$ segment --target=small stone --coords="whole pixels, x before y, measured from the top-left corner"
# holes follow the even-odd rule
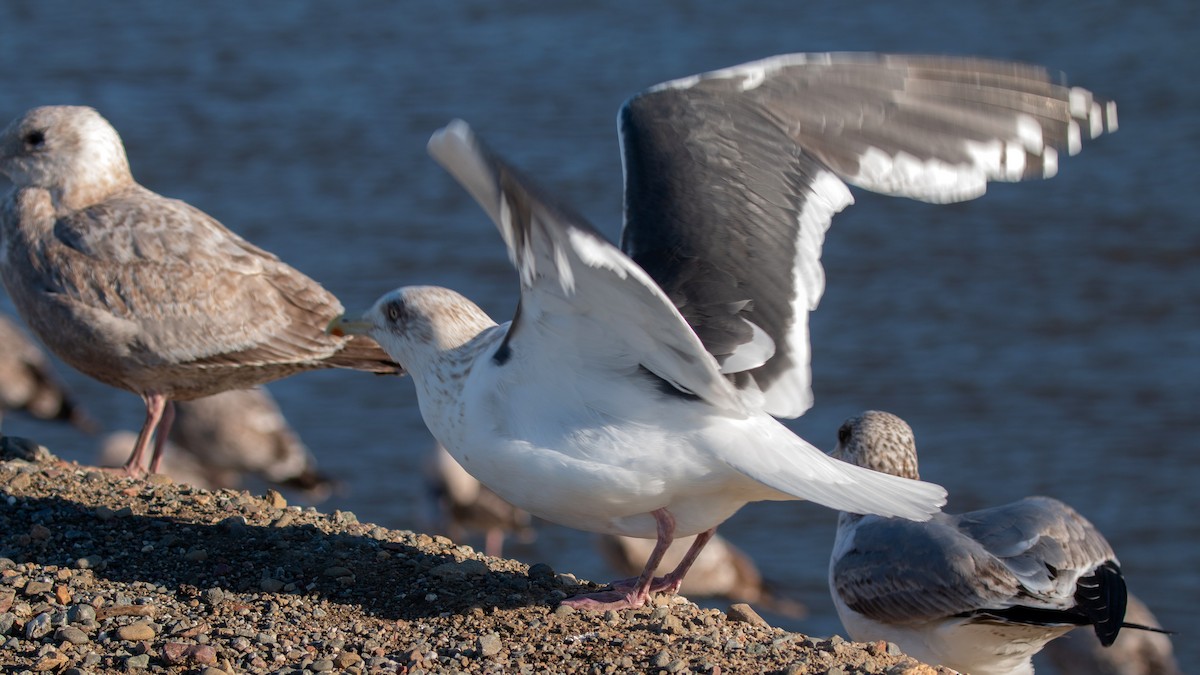
[[[492,632],[484,635],[480,636],[478,640],[477,649],[482,656],[487,657],[494,656],[500,652],[502,648],[502,643],[498,633]]]
[[[315,672],[324,672],[331,671],[334,666],[333,661],[329,659],[321,659],[313,662],[309,667],[309,669]]]
[[[4,613],[0,614],[0,636],[6,635],[8,633],[15,622],[15,615],[9,611]]]
[[[555,573],[552,567],[544,563],[537,563],[529,567],[528,574],[530,580],[535,581],[548,582],[554,579]]]
[[[283,509],[287,507],[287,502],[281,493],[273,489],[268,489],[263,499],[272,507],[278,509]]]
[[[66,585],[59,585],[55,587],[55,596],[59,603],[63,605],[71,603],[72,597],[68,588]]]
[[[346,525],[347,524],[354,524],[359,522],[356,516],[353,512],[347,511],[335,510],[333,517],[335,523]]]
[[[827,670],[825,675],[846,675],[846,671],[839,665],[836,665],[831,667]]]
[[[11,589],[2,589],[0,592],[0,613],[8,612],[11,608],[15,599],[15,590]]]
[[[170,485],[174,483],[173,479],[169,474],[161,473],[157,473],[155,474],[149,474],[146,478],[147,483],[158,486],[165,485]]]
[[[116,511],[104,505],[99,505],[94,510],[94,515],[103,522],[111,521],[116,515]]]
[[[68,622],[73,624],[88,621],[94,621],[96,618],[96,609],[90,605],[81,603],[73,605],[67,609],[67,618]]]
[[[432,568],[429,573],[430,575],[440,579],[444,579],[481,576],[486,575],[489,571],[485,563],[481,561],[472,559],[468,559],[461,562],[447,562]]]
[[[768,627],[769,625],[750,605],[743,603],[736,603],[731,605],[727,614],[729,620],[735,622],[741,622],[759,626]]]
[[[144,621],[140,621],[135,623],[119,627],[116,632],[117,637],[122,640],[134,642],[150,640],[154,638],[156,634],[155,628],[150,622]]]
[[[353,576],[353,573],[350,569],[343,566],[332,566],[327,568],[323,571],[323,575],[329,577],[338,578],[342,577]]]
[[[104,563],[102,557],[95,555],[90,555],[77,559],[73,565],[78,569],[104,569]]]
[[[271,578],[261,580],[260,585],[260,589],[268,593],[276,593],[283,589],[284,585],[284,582],[280,580]]]
[[[200,675],[228,675],[225,671],[218,668],[212,667],[206,667],[201,671]]]
[[[294,522],[295,517],[293,513],[289,511],[285,511],[282,515],[271,523],[271,527],[280,528],[286,527]]]
[[[197,547],[195,547],[187,551],[184,556],[186,560],[194,562],[201,562],[207,560],[208,555],[206,549]]]
[[[214,587],[205,590],[202,595],[205,602],[212,606],[216,606],[222,603],[225,599],[225,595],[222,589],[218,587]]]
[[[76,645],[85,644],[90,641],[89,637],[81,630],[73,626],[65,626],[55,631],[55,642],[60,643],[64,641],[69,642]]]
[[[576,613],[576,608],[563,604],[558,605],[553,612],[556,617],[563,618],[570,616]]]
[[[27,622],[24,628],[25,638],[31,640],[39,640],[50,632],[52,625],[50,612],[43,612]]]
[[[38,580],[36,581],[29,581],[24,590],[24,594],[27,596],[33,596],[51,592],[52,586],[51,582]]]
[[[41,656],[33,665],[33,670],[39,672],[59,669],[71,660],[63,653],[56,650],[53,650]]]
[[[31,538],[36,541],[43,541],[49,539],[52,533],[50,529],[41,524],[34,524],[31,528],[29,534]]]
[[[34,441],[23,437],[5,436],[0,439],[0,456],[25,460],[31,462],[41,462],[46,461],[53,457],[47,449]]]
[[[135,670],[148,668],[150,658],[148,654],[140,654],[142,655],[130,656],[125,661],[125,666],[126,670]]]
[[[672,660],[670,654],[665,650],[663,650],[653,656],[650,660],[650,666],[657,668],[665,668]]]
[[[226,518],[219,522],[217,526],[227,531],[232,533],[244,531],[247,528],[248,524],[244,516],[239,515],[235,515]]]
[[[344,670],[362,662],[362,658],[356,653],[348,651],[342,651],[337,656],[332,659],[333,665],[340,670]]]

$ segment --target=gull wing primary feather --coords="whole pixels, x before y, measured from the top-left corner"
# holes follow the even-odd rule
[[[1048,642],[1077,626],[1091,626],[1102,644],[1111,645],[1122,628],[1147,628],[1124,622],[1127,588],[1114,552],[1098,530],[1070,506],[1048,497],[1029,497],[1013,503],[957,515],[941,513],[924,523],[842,513],[829,571],[832,595],[845,628],[856,641],[889,639],[916,658],[972,673],[1033,672],[1030,659]],[[911,429],[901,419],[887,413],[869,411],[844,423],[834,455],[863,467],[916,479],[917,457]]]
[[[621,247],[672,299],[725,372],[735,372],[738,387],[762,389],[767,412],[783,417],[797,417],[812,405],[807,314],[816,308],[825,286],[820,257],[823,239],[834,215],[854,201],[846,185],[940,204],[982,196],[989,180],[1012,181],[1053,176],[1059,151],[1078,152],[1082,138],[1116,130],[1116,104],[1056,82],[1043,67],[973,58],[842,53],[783,55],[661,84],[637,95],[623,105],[618,117],[625,181],[625,219]],[[745,362],[729,360],[743,351]]]

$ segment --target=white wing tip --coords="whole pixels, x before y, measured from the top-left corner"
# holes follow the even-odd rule
[[[460,119],[454,119],[442,128],[434,132],[427,143],[427,150],[431,156],[441,161],[455,148],[470,144],[473,139],[473,134],[468,124]]]

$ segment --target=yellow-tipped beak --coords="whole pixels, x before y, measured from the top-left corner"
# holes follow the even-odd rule
[[[371,328],[372,324],[368,322],[359,320],[347,320],[344,314],[330,321],[325,330],[326,333],[335,336],[358,335],[368,335]]]

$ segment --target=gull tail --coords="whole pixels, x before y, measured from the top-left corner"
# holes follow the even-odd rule
[[[743,443],[728,447],[737,447],[736,452],[722,453],[725,462],[737,470],[777,491],[795,498],[811,501],[835,510],[888,517],[900,517],[916,521],[927,521],[945,505],[947,493],[943,487],[932,483],[904,478],[867,469],[830,457],[773,420],[766,418],[770,424],[763,436],[765,443],[749,448]]]

